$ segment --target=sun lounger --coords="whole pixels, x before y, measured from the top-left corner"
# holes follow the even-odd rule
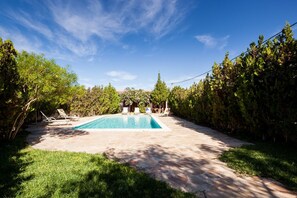
[[[134,114],[139,114],[140,112],[138,107],[135,107],[134,112]]]
[[[122,114],[123,114],[127,115],[128,113],[128,107],[123,107],[123,109]]]
[[[51,124],[53,123],[62,125],[63,124],[69,124],[70,120],[68,119],[57,120],[56,118],[52,117],[48,117],[41,111],[39,112],[42,114],[43,118],[43,122],[45,122]]]
[[[168,116],[170,113],[170,108],[165,108],[164,113],[163,111],[163,116]]]
[[[80,118],[79,117],[75,116],[68,116],[63,109],[57,109],[58,112],[61,118],[73,120],[71,121],[76,121]]]
[[[147,107],[146,110],[146,114],[151,114],[152,112],[150,107]]]

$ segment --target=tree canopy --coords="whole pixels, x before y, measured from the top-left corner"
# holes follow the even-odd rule
[[[154,104],[160,107],[164,107],[164,105],[168,97],[169,93],[169,89],[167,87],[165,82],[163,81],[161,81],[161,77],[159,72],[158,74],[158,79],[155,85],[154,89],[151,93],[151,99],[153,103]]]
[[[145,107],[150,104],[150,96],[149,92],[145,91],[141,89],[135,90],[137,89],[127,87],[121,95],[121,98],[124,103],[125,106],[129,106],[129,107],[133,106],[138,107],[140,108],[140,112],[145,112]]]
[[[17,112],[20,110],[20,106],[18,105],[19,97],[19,83],[20,77],[18,71],[16,60],[17,53],[14,47],[12,42],[8,40],[4,42],[0,37],[0,111],[0,139],[9,139],[14,129],[12,127],[13,123],[17,116]]]
[[[120,102],[120,97],[115,88],[110,84],[109,85],[105,87],[101,86],[95,86],[91,88],[85,89],[85,87],[83,86],[75,86],[76,94],[73,95],[70,105],[70,109],[72,114],[74,114],[82,116],[86,116],[99,115],[109,113],[109,114],[113,113],[117,113],[119,112]]]
[[[63,68],[56,64],[54,60],[47,60],[43,55],[39,55],[32,53],[22,52],[17,55],[17,54],[10,41],[1,42],[1,54],[0,58],[1,72],[1,117],[1,139],[13,139],[19,131],[29,113],[35,109],[33,105],[36,101],[55,104],[56,106],[65,104],[69,101],[69,97],[72,95],[71,88],[76,82],[76,75],[68,70],[67,68]]]
[[[222,64],[214,64],[211,75],[198,83],[193,84],[189,89],[185,89],[178,87],[174,87],[170,93],[169,102],[171,109],[175,114],[188,119],[197,123],[202,123],[224,131],[231,133],[253,134],[255,137],[275,140],[280,139],[287,141],[297,141],[297,88],[297,44],[290,27],[288,23],[279,35],[273,40],[264,43],[264,37],[260,36],[257,44],[252,42],[246,53],[244,53],[233,62],[229,58],[227,53]]]

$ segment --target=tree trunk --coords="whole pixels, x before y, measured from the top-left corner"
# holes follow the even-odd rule
[[[32,103],[38,99],[36,98],[34,99],[33,99],[26,103],[24,107],[23,107],[21,112],[20,112],[16,118],[9,134],[9,138],[8,139],[12,140],[12,138],[13,140],[19,131],[24,122],[24,121],[26,118],[29,110]]]

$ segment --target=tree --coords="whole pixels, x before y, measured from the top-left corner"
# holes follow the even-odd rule
[[[107,112],[105,113],[118,113],[119,111],[120,97],[115,88],[109,83],[109,85],[105,87],[104,88],[103,93],[104,91],[104,97],[108,102],[109,103]]]
[[[297,142],[297,104],[296,100],[297,96],[297,43],[289,24],[286,24],[281,33],[271,41],[264,42],[264,37],[260,36],[257,43],[251,43],[247,51],[243,53],[233,62],[229,59],[227,54],[221,64],[214,64],[211,76],[207,76],[202,82],[193,85],[188,89],[183,89],[179,87],[174,87],[170,94],[169,100],[173,113],[177,115],[198,123],[202,123],[232,133],[236,132],[253,134],[256,138],[271,139],[275,141],[281,138],[286,141],[292,141]]]
[[[99,115],[109,113],[116,113],[120,110],[119,109],[120,98],[114,87],[110,84],[109,85],[105,87],[101,86],[95,86],[91,88],[85,89],[85,87],[83,86],[78,86],[74,89],[76,89],[76,94],[73,95],[70,104],[70,108],[72,113],[75,114],[82,116],[86,116]]]
[[[161,81],[161,77],[159,72],[158,74],[158,79],[155,85],[154,89],[151,93],[151,99],[153,103],[154,104],[155,104],[160,108],[164,107],[166,105],[164,105],[169,95],[169,89],[167,87],[165,82]]]
[[[54,60],[49,60],[45,59],[43,55],[39,55],[32,53],[30,54],[24,51],[18,55],[17,59],[17,63],[18,69],[20,76],[20,89],[21,98],[20,105],[22,106],[22,110],[18,112],[18,114],[12,126],[13,130],[12,134],[10,138],[13,139],[19,131],[25,120],[29,112],[34,111],[33,103],[37,101],[44,102],[48,102],[56,105],[60,105],[65,103],[68,101],[71,94],[71,88],[76,82],[76,76],[73,72],[69,72],[67,68],[63,68],[56,64]]]
[[[73,94],[71,99],[69,103],[70,110],[71,114],[79,115],[80,116],[84,116],[86,115],[86,111],[88,111],[87,104],[88,98],[88,90],[82,85],[79,85],[72,87],[72,93],[76,93],[74,94]]]
[[[20,110],[20,106],[18,105],[19,97],[19,75],[16,60],[17,53],[14,47],[12,42],[8,40],[3,42],[0,37],[0,111],[1,109],[0,118],[0,139],[10,139],[14,131],[13,124],[14,121],[17,116],[17,112]]]
[[[136,106],[140,108],[140,112],[145,112],[145,108],[149,103],[150,105],[150,96],[149,92],[147,92],[141,89],[137,90],[136,89],[127,87],[123,93],[121,94],[121,98],[124,103],[124,105],[128,105],[130,109],[132,105],[133,106]],[[130,110],[131,112],[131,109]]]

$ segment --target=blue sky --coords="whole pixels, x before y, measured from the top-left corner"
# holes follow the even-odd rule
[[[43,54],[48,58],[54,58],[59,65],[64,66],[69,65],[72,71],[78,75],[78,82],[88,87],[96,85],[106,85],[110,83],[119,90],[129,87],[140,88],[147,90],[153,89],[159,71],[163,80],[168,84],[189,78],[209,70],[215,62],[221,62],[226,52],[229,52],[231,58],[246,50],[250,43],[257,40],[260,33],[267,38],[281,30],[286,21],[292,24],[297,21],[297,0],[251,0],[247,1],[229,0],[125,0],[89,0],[85,1],[65,0],[40,1],[36,0],[2,0],[0,4],[0,37],[14,41],[16,49]],[[178,85],[185,87],[200,79],[195,79]],[[296,27],[293,31],[296,35]]]

